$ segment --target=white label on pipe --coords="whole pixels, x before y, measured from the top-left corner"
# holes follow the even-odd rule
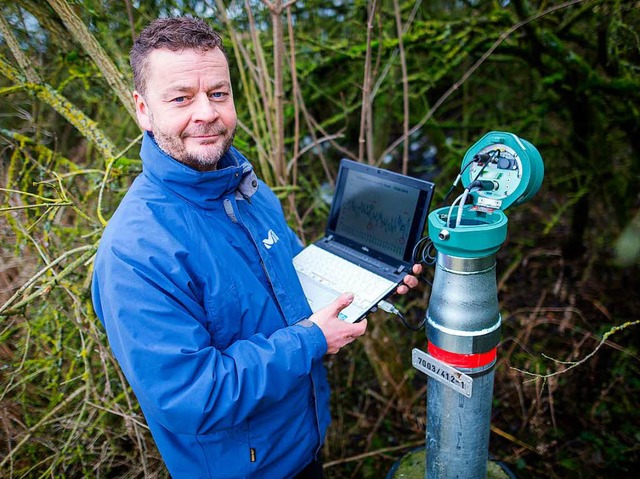
[[[413,349],[412,354],[412,365],[417,369],[434,379],[450,387],[466,397],[470,398],[472,394],[473,379],[469,376],[461,372],[449,365],[418,349]]]

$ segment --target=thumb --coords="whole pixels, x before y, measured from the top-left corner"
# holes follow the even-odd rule
[[[351,304],[354,298],[353,293],[343,293],[327,306],[324,308],[334,316],[337,316],[339,312]]]

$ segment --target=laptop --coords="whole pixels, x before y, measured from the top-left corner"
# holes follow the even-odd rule
[[[343,159],[340,165],[330,213],[323,238],[307,247],[293,258],[293,263],[310,306],[314,313],[329,304],[344,292],[354,292],[354,302],[339,313],[339,318],[350,323],[358,322],[374,309],[379,302],[394,292],[406,274],[410,272],[414,262],[414,247],[422,237],[434,188],[433,183],[349,160]]]

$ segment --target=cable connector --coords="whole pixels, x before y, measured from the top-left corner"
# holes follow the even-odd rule
[[[398,309],[392,304],[384,300],[381,300],[378,304],[377,306],[384,311],[388,313],[400,316],[401,315]]]
[[[426,316],[423,320],[419,325],[415,326],[408,324],[401,312],[392,304],[384,300],[382,300],[376,305],[381,309],[389,314],[393,314],[399,317],[404,325],[404,326],[413,331],[418,331],[423,328],[426,321]]]
[[[478,188],[484,191],[494,191],[499,189],[500,185],[496,180],[474,180],[468,187],[469,189]]]

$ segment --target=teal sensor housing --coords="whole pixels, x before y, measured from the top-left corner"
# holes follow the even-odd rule
[[[459,179],[464,187],[464,191],[451,205],[437,209],[430,214],[428,220],[429,235],[437,250],[449,256],[468,258],[478,258],[495,254],[506,238],[508,220],[504,212],[508,207],[526,202],[536,194],[542,183],[544,175],[544,167],[541,155],[531,143],[511,133],[494,131],[486,134],[468,150],[463,159]]]

